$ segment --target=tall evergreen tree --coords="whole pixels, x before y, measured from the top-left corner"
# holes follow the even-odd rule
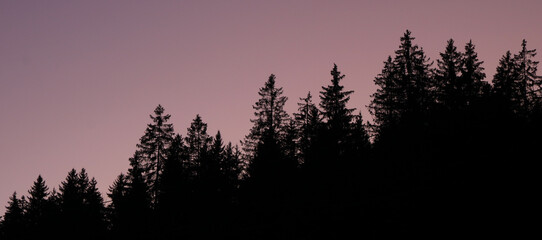
[[[469,105],[476,99],[480,97],[484,94],[485,89],[489,89],[489,84],[483,81],[487,75],[483,72],[484,68],[482,67],[483,61],[479,61],[477,54],[475,51],[475,46],[471,39],[465,46],[465,51],[461,59],[462,65],[461,74],[462,72],[462,83],[465,85],[464,90],[464,94],[466,97],[466,104]]]
[[[364,157],[367,157],[371,146],[370,139],[364,124],[361,112],[354,116],[353,122],[351,126],[352,128],[350,132],[349,139],[349,155],[353,158],[358,160]]]
[[[212,139],[207,132],[207,124],[203,122],[199,114],[198,114],[192,122],[190,126],[187,130],[187,135],[185,139],[187,149],[188,159],[188,168],[192,171],[191,175],[196,178],[199,178],[202,171],[207,167],[209,154],[209,150]]]
[[[522,106],[522,99],[526,99],[521,95],[522,91],[522,87],[521,82],[517,81],[519,78],[519,74],[518,67],[511,54],[508,50],[505,55],[500,59],[493,80],[494,92],[500,102],[500,106],[506,110],[515,113],[524,113]]]
[[[9,199],[8,205],[2,221],[2,228],[5,239],[11,240],[12,239],[24,239],[26,232],[25,233],[26,227],[26,222],[24,210],[24,205],[21,199],[17,198],[16,192],[15,191]]]
[[[140,155],[137,150],[133,157],[129,159],[131,168],[128,171],[127,179],[128,185],[126,197],[128,217],[129,221],[125,222],[128,227],[128,236],[136,237],[149,236],[151,211],[151,199],[149,195],[148,187],[143,176],[143,169],[141,165]]]
[[[93,176],[88,183],[88,187],[84,191],[85,216],[86,228],[89,232],[89,237],[94,238],[94,239],[104,237],[106,229],[105,212],[104,201],[102,196],[97,187],[97,181]]]
[[[29,191],[29,202],[26,217],[29,223],[29,234],[33,237],[37,237],[41,235],[47,231],[47,217],[48,199],[48,188],[40,174],[37,179],[34,183]]]
[[[319,110],[316,106],[312,101],[312,96],[309,92],[305,98],[300,98],[301,102],[298,103],[298,112],[294,114],[295,123],[298,130],[298,137],[299,159],[300,163],[307,163],[311,157],[311,152],[313,152],[316,139],[321,123],[321,115]]]
[[[220,166],[221,178],[223,183],[224,189],[231,198],[235,190],[238,188],[240,175],[241,174],[240,157],[241,154],[237,146],[233,147],[230,141],[224,148],[223,153],[223,158],[221,159]]]
[[[462,96],[464,90],[462,84],[461,78],[462,62],[462,54],[458,52],[453,40],[453,39],[448,40],[445,52],[440,53],[441,59],[437,59],[437,63],[436,78],[438,86],[435,90],[437,96],[436,100],[443,104],[449,108],[456,108],[463,105],[465,101]]]
[[[380,130],[385,128],[398,123],[404,108],[404,99],[406,99],[405,91],[401,87],[398,76],[399,71],[397,67],[394,63],[391,56],[388,56],[387,60],[384,62],[384,66],[381,72],[374,80],[375,85],[379,87],[374,94],[371,95],[372,100],[369,106],[369,110],[374,117],[374,120]]]
[[[522,42],[522,48],[520,52],[516,55],[514,57],[517,66],[518,81],[521,87],[520,91],[522,98],[520,101],[523,108],[529,111],[535,106],[540,106],[542,95],[542,77],[536,74],[539,61],[534,61],[533,59],[536,55],[536,49],[531,50],[527,49],[527,41],[524,39]]]
[[[185,172],[183,168],[183,164],[185,153],[185,147],[181,135],[176,134],[168,150],[168,156],[165,161],[160,191],[160,202],[159,209],[160,214],[166,214],[165,218],[178,218],[180,214],[179,203],[181,201],[183,188],[183,181],[187,179],[185,176]],[[168,219],[173,221],[176,219]]]
[[[326,131],[327,129],[326,135],[327,143],[329,147],[330,158],[341,158],[344,154],[346,149],[347,139],[351,126],[350,125],[353,118],[352,112],[356,109],[352,108],[347,108],[347,104],[353,91],[343,91],[344,87],[339,82],[345,77],[338,69],[335,63],[333,68],[330,73],[332,74],[331,85],[323,86],[320,95],[321,102],[320,103],[320,107],[325,121]]]
[[[128,186],[127,177],[122,173],[117,176],[117,177],[113,183],[109,188],[109,193],[107,194],[111,201],[108,207],[109,212],[108,216],[110,223],[110,229],[111,233],[115,236],[120,236],[125,233],[127,228],[126,223],[129,221],[128,216],[127,208],[128,202],[127,203]]]
[[[154,115],[149,115],[153,122],[148,124],[144,134],[141,138],[139,144],[137,144],[139,155],[138,159],[141,161],[141,165],[145,179],[153,203],[156,204],[159,189],[160,179],[163,169],[163,165],[167,155],[167,150],[172,141],[174,132],[173,125],[167,121],[172,117],[168,114],[164,114],[164,108],[159,104],[154,111]]]
[[[285,134],[285,127],[289,118],[289,117],[283,107],[288,99],[286,96],[282,96],[284,88],[275,86],[275,82],[276,78],[274,74],[271,74],[268,79],[258,93],[260,98],[253,106],[255,119],[249,120],[254,124],[249,134],[245,137],[244,146],[244,151],[248,154],[253,157],[257,148],[258,144],[262,142],[265,137],[276,142],[278,145]]]
[[[282,87],[275,87],[275,75],[271,74],[268,79],[258,93],[260,98],[253,107],[255,118],[250,120],[254,124],[250,132],[245,138],[244,145],[244,149],[252,161],[249,170],[249,174],[253,177],[267,179],[266,181],[276,177],[280,171],[284,171],[289,168],[285,165],[291,165],[284,158],[283,146],[286,133],[286,127],[290,118],[284,109],[284,106],[288,98],[282,95],[283,91]]]

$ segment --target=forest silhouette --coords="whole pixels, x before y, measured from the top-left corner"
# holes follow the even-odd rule
[[[322,87],[317,104],[311,92],[298,100],[298,111],[290,115],[283,108],[288,99],[272,73],[258,92],[260,98],[254,105],[253,127],[239,145],[224,142],[221,133],[209,133],[202,116],[197,115],[189,125],[186,136],[176,133],[163,106],[158,105],[150,115],[150,120],[133,156],[129,158],[130,168],[119,175],[107,190],[106,200],[97,188],[97,181],[84,170],[71,169],[58,188],[50,189],[39,175],[26,196],[14,192],[0,221],[0,239],[289,239],[352,239],[441,238],[516,237],[527,232],[534,224],[523,216],[532,211],[536,178],[535,163],[542,140],[542,77],[537,75],[536,49],[528,49],[525,39],[518,53],[506,52],[500,60],[494,76],[488,82],[472,41],[465,44],[462,52],[450,38],[434,65],[407,29],[400,39],[399,48],[383,62],[382,72],[373,79],[377,88],[368,107],[374,122],[364,121],[359,110],[347,107],[352,92],[340,83],[345,77],[336,65],[332,66],[330,84]]]

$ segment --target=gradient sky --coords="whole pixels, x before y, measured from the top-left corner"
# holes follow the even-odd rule
[[[184,135],[192,119],[199,113],[213,135],[220,129],[225,140],[238,142],[251,128],[252,106],[258,98],[257,92],[271,73],[276,74],[278,84],[289,98],[286,108],[290,114],[297,108],[298,99],[310,91],[316,96],[321,86],[328,84],[333,63],[347,76],[342,82],[348,90],[354,90],[349,106],[361,110],[365,119],[371,119],[366,108],[375,89],[373,79],[382,69],[382,62],[398,48],[400,38],[406,29],[412,30],[416,44],[423,47],[429,57],[434,61],[450,37],[454,38],[460,50],[472,38],[490,80],[499,59],[508,50],[519,52],[522,38],[528,39],[528,47],[542,49],[542,1],[265,1],[16,1],[0,0],[0,214],[13,191],[25,194],[38,174],[42,174],[50,188],[57,187],[71,168],[86,168],[90,176],[96,177],[100,191],[104,194],[117,175],[129,168],[128,160],[150,120],[149,115],[158,104],[162,104],[170,115],[176,131]]]

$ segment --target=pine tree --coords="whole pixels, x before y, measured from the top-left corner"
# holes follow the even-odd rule
[[[100,192],[97,187],[97,182],[95,178],[91,178],[87,185],[88,185],[84,191],[84,200],[86,229],[89,231],[88,237],[96,239],[104,236],[106,230],[105,213],[104,201]]]
[[[494,93],[498,98],[501,103],[499,105],[508,111],[515,113],[524,113],[521,103],[525,97],[521,95],[523,86],[521,84],[518,80],[519,78],[519,74],[518,67],[511,54],[509,50],[500,60],[493,79]]]
[[[172,123],[167,123],[171,116],[172,115],[166,114],[164,116],[164,108],[159,104],[154,111],[154,115],[149,115],[153,122],[147,125],[144,135],[141,137],[140,142],[137,146],[139,154],[138,158],[141,162],[144,177],[153,203],[156,204],[158,194],[160,178],[163,170],[163,165],[166,158],[167,150],[173,138],[174,131]]]
[[[320,106],[324,119],[327,132],[327,137],[329,148],[330,158],[341,158],[345,153],[347,141],[347,137],[349,133],[351,121],[353,117],[352,113],[356,108],[347,108],[347,104],[353,91],[344,91],[344,86],[340,85],[340,81],[346,76],[340,73],[335,63],[333,68],[330,73],[332,74],[331,85],[322,87],[323,91],[320,92],[320,100],[321,98]]]
[[[453,40],[453,39],[448,40],[445,52],[440,53],[441,59],[437,59],[437,63],[436,78],[438,85],[435,90],[436,92],[436,100],[440,103],[449,108],[453,108],[454,109],[464,105],[465,99],[463,98],[464,88],[462,85],[461,77],[462,63],[462,54],[458,52]]]
[[[80,176],[74,168],[68,174],[65,180],[61,184],[59,188],[60,205],[61,213],[61,223],[65,230],[61,233],[63,238],[75,234],[79,232],[83,232],[85,229],[84,195],[84,191],[80,185],[85,183],[80,180]]]
[[[286,126],[285,133],[283,149],[284,151],[284,156],[287,160],[289,162],[298,164],[300,163],[299,154],[300,156],[299,149],[299,131],[297,127],[296,122],[293,120],[289,120],[289,124]]]
[[[118,236],[122,235],[125,230],[126,232],[126,224],[128,220],[127,203],[128,186],[127,177],[122,173],[117,176],[117,177],[113,183],[109,188],[109,192],[107,195],[111,200],[111,201],[108,207],[109,212],[110,230],[113,235]]]
[[[378,128],[377,132],[379,132],[387,127],[397,124],[401,117],[405,106],[406,92],[401,87],[402,85],[399,81],[399,72],[390,55],[388,58],[384,63],[382,71],[374,80],[375,85],[379,87],[375,93],[371,95],[372,100],[369,106],[370,113],[374,116],[374,120]]]
[[[16,192],[15,191],[9,199],[8,205],[2,221],[2,228],[4,235],[5,239],[11,240],[12,239],[24,239],[26,226],[25,216],[24,209],[24,205],[22,200],[17,198]]]
[[[143,169],[141,165],[140,155],[137,150],[133,157],[129,159],[131,168],[128,171],[127,179],[128,187],[126,195],[127,199],[127,211],[128,215],[126,225],[128,227],[128,231],[129,236],[137,237],[148,236],[150,228],[151,206],[151,199],[149,195],[148,187],[143,176]]]
[[[255,119],[249,120],[254,124],[249,134],[245,138],[243,149],[250,157],[254,157],[257,146],[262,142],[264,138],[276,142],[272,144],[275,144],[279,145],[285,134],[285,127],[289,118],[288,114],[284,111],[284,105],[288,99],[286,96],[282,96],[284,88],[275,86],[275,82],[276,78],[274,74],[271,74],[263,87],[259,89],[260,99],[253,106]]]
[[[260,98],[253,107],[255,118],[250,120],[254,124],[249,134],[245,137],[244,146],[244,150],[250,159],[249,175],[253,178],[260,178],[264,181],[270,181],[280,175],[280,171],[286,171],[286,165],[289,165],[284,158],[283,146],[285,134],[285,130],[289,120],[289,115],[284,111],[284,106],[288,98],[282,95],[283,91],[282,87],[275,87],[275,75],[271,74],[270,76],[258,93]]]
[[[47,225],[46,221],[48,220],[46,215],[48,206],[48,188],[40,174],[37,179],[34,183],[29,191],[29,202],[27,210],[26,218],[29,223],[29,234],[33,237],[37,237],[41,235],[47,231]]]
[[[298,103],[298,112],[294,114],[296,126],[298,130],[298,137],[299,159],[300,163],[306,163],[311,156],[310,156],[314,146],[319,128],[321,124],[321,115],[318,109],[312,101],[312,96],[309,92],[305,98],[300,98],[301,102]]]
[[[192,122],[190,126],[187,130],[187,137],[186,135],[185,140],[187,147],[188,161],[189,165],[188,167],[191,171],[191,175],[197,179],[199,179],[202,171],[207,168],[209,151],[211,139],[207,132],[207,124],[203,122],[199,114],[198,114]]]
[[[225,191],[232,197],[234,191],[238,188],[239,180],[241,172],[240,163],[240,156],[241,154],[237,146],[232,147],[231,141],[224,148],[223,153],[223,157],[220,163],[221,181],[223,182],[224,190]]]
[[[62,216],[62,222],[66,229],[63,233],[67,237],[80,232],[89,232],[81,238],[95,238],[103,236],[106,226],[104,216],[105,211],[102,197],[96,186],[97,182],[94,178],[90,179],[84,168],[78,174],[73,168],[66,178],[61,184],[60,189],[60,196]]]
[[[224,161],[225,156],[224,155],[224,145],[220,131],[218,131],[213,140],[210,151],[209,166],[207,171],[209,176],[208,177],[215,191],[221,191],[223,187],[222,185],[223,177],[223,173],[221,169],[221,166]]]
[[[183,163],[185,145],[181,136],[182,135],[176,134],[172,141],[168,150],[168,154],[164,164],[164,168],[160,190],[159,210],[160,214],[178,213],[178,209],[175,209],[179,202],[182,194],[182,183],[184,175]]]
[[[369,136],[365,128],[361,112],[354,116],[354,120],[351,126],[352,128],[350,132],[349,138],[349,142],[350,146],[349,149],[350,153],[350,157],[355,158],[353,159],[358,160],[367,156],[371,147]]]
[[[522,42],[522,50],[516,55],[514,57],[517,67],[518,81],[521,87],[520,92],[522,99],[520,99],[521,104],[526,111],[532,110],[534,106],[540,106],[542,94],[542,77],[536,74],[539,61],[534,61],[533,59],[536,55],[536,49],[531,50],[527,49],[527,41],[524,39]]]
[[[417,117],[426,112],[434,101],[431,91],[431,73],[429,60],[425,55],[424,50],[411,42],[416,39],[411,36],[411,32],[407,30],[401,40],[401,44],[395,52],[394,64],[397,68],[398,72],[398,81],[399,87],[404,93],[405,105],[399,110],[414,116],[412,117]]]
[[[484,93],[484,89],[488,89],[489,85],[488,83],[483,81],[486,76],[484,72],[484,68],[482,67],[483,61],[479,61],[477,54],[475,51],[475,46],[471,39],[465,46],[465,51],[461,60],[462,63],[462,67],[461,71],[462,75],[461,79],[464,86],[463,90],[466,100],[466,104],[469,105],[476,99],[481,97]]]

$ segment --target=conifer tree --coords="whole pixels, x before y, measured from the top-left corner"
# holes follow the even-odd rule
[[[456,108],[463,105],[466,99],[463,99],[462,95],[464,91],[461,80],[462,60],[462,54],[458,52],[453,40],[453,39],[448,40],[445,52],[440,53],[441,59],[437,59],[437,68],[435,77],[437,81],[436,93],[436,100],[440,103],[449,108]]]
[[[510,52],[511,51],[507,51],[505,55],[501,58],[497,67],[496,72],[493,79],[494,92],[495,94],[501,102],[499,105],[505,108],[505,110],[515,113],[524,113],[521,103],[524,96],[521,95],[523,86],[522,87],[521,82],[518,81],[519,77],[519,69]]]
[[[354,116],[353,122],[351,126],[352,128],[350,132],[349,138],[349,142],[350,146],[349,149],[350,153],[350,157],[358,160],[362,158],[367,156],[371,147],[369,135],[366,130],[364,125],[362,115],[360,111],[358,114]]]
[[[540,106],[542,94],[542,77],[536,74],[539,61],[534,61],[533,59],[536,55],[536,49],[531,50],[527,49],[527,41],[524,39],[522,42],[522,49],[518,54],[514,56],[515,61],[518,68],[517,70],[518,78],[518,83],[521,87],[520,92],[522,99],[520,99],[521,104],[526,111],[530,111],[534,106]]]
[[[207,131],[207,124],[203,122],[199,114],[198,114],[192,122],[190,126],[187,130],[187,135],[185,139],[187,149],[189,168],[193,177],[199,178],[202,171],[207,168],[209,153],[210,145],[212,140]]]
[[[88,183],[88,187],[84,191],[84,200],[86,229],[89,231],[88,237],[97,238],[103,237],[106,231],[105,212],[104,201],[102,196],[97,187],[97,181],[93,176]]]
[[[126,232],[126,225],[125,225],[128,221],[127,203],[128,186],[127,177],[122,173],[117,176],[117,177],[113,183],[109,188],[109,193],[107,194],[111,201],[108,207],[109,213],[108,217],[110,222],[110,229],[112,234],[116,236],[118,235],[122,235],[125,230]]]
[[[397,124],[400,119],[404,105],[404,99],[406,99],[406,95],[404,89],[401,88],[402,85],[399,81],[398,73],[399,73],[397,66],[394,63],[390,55],[384,63],[384,66],[381,72],[374,80],[375,85],[380,88],[372,95],[371,94],[372,100],[369,106],[370,113],[374,116],[374,120],[377,125],[379,131],[393,125]]]
[[[29,195],[27,212],[26,217],[29,223],[29,234],[33,237],[37,237],[41,235],[46,231],[47,223],[47,211],[49,206],[48,201],[48,188],[40,174],[37,179],[34,183],[29,191]]]
[[[127,199],[127,211],[128,215],[126,225],[128,229],[129,236],[137,237],[148,236],[150,227],[149,228],[151,213],[151,199],[149,195],[148,187],[145,181],[141,164],[141,160],[139,160],[140,155],[137,150],[133,157],[129,159],[131,168],[128,170],[127,181],[128,186],[126,195]]]
[[[430,68],[431,64],[423,51],[424,50],[411,42],[416,39],[411,36],[411,32],[407,30],[401,40],[401,44],[398,50],[395,51],[394,63],[399,71],[397,75],[400,87],[405,93],[405,101],[404,112],[414,114],[414,116],[421,114],[427,111],[434,99],[432,98],[431,87],[431,72]]]
[[[465,51],[462,57],[462,70],[461,68],[462,78],[461,76],[462,83],[466,86],[463,88],[466,99],[466,104],[469,105],[476,99],[480,97],[484,94],[484,89],[488,89],[489,85],[488,83],[483,81],[487,75],[483,72],[484,68],[482,67],[483,61],[479,61],[477,54],[475,51],[475,46],[471,39],[465,46]]]
[[[305,98],[300,98],[301,102],[298,103],[298,112],[294,114],[296,125],[298,132],[299,159],[300,163],[306,163],[311,156],[310,155],[313,149],[321,122],[320,112],[312,101],[312,96],[309,92]]]
[[[259,178],[269,181],[279,176],[279,171],[287,171],[287,165],[291,165],[285,161],[283,148],[284,138],[286,134],[285,130],[289,120],[289,115],[284,111],[284,106],[288,98],[282,95],[283,91],[282,87],[275,87],[275,75],[271,74],[268,79],[258,93],[261,97],[253,106],[255,118],[250,120],[254,124],[249,134],[245,137],[244,146],[244,150],[248,155],[251,161],[249,171],[249,175],[253,178]]]
[[[343,91],[344,87],[339,82],[345,77],[338,69],[335,63],[333,68],[330,73],[332,74],[331,85],[323,86],[320,95],[321,102],[320,103],[320,107],[325,121],[326,131],[329,148],[330,158],[341,158],[345,153],[348,135],[351,127],[350,125],[353,117],[352,113],[356,108],[347,108],[347,104],[353,91]]]
[[[249,120],[254,124],[249,134],[245,138],[243,149],[246,153],[252,157],[254,157],[257,146],[266,138],[275,144],[279,145],[285,134],[285,127],[289,118],[288,114],[284,111],[284,106],[288,98],[286,96],[282,96],[284,88],[275,86],[276,77],[272,73],[258,93],[260,98],[253,106],[255,119]]]
[[[164,114],[164,108],[159,104],[154,111],[154,115],[149,115],[153,122],[147,125],[144,135],[141,137],[140,142],[137,146],[139,154],[138,160],[140,160],[143,173],[151,198],[154,204],[156,204],[159,189],[160,179],[163,169],[163,165],[166,158],[168,148],[173,138],[173,125],[167,121],[172,117],[168,114]]]
[[[182,197],[183,185],[183,181],[187,179],[185,176],[185,172],[183,168],[183,164],[185,153],[185,147],[181,135],[176,134],[168,150],[168,154],[164,164],[164,168],[160,190],[159,214],[168,216],[161,216],[168,219],[166,220],[175,221],[171,218],[177,218],[180,213],[179,204]]]
[[[233,192],[237,189],[241,172],[240,171],[240,156],[241,154],[237,146],[232,147],[231,141],[224,148],[223,153],[223,157],[220,163],[221,180],[224,184],[224,192],[225,190],[231,199]]]
[[[26,227],[25,215],[24,210],[24,205],[22,200],[17,198],[16,192],[10,197],[2,222],[2,228],[5,239],[11,240],[12,239],[19,239],[24,238]]]

